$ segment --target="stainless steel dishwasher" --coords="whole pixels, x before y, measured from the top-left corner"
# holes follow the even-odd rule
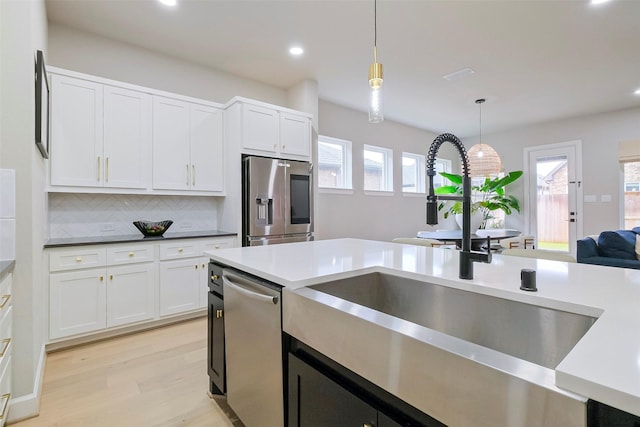
[[[282,339],[281,314],[281,288],[273,284],[231,269],[223,269],[224,302],[227,387],[227,402],[247,427],[284,427]]]

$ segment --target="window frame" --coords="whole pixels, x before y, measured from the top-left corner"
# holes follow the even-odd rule
[[[394,195],[393,178],[393,149],[365,144],[363,146],[363,190],[366,195]],[[366,176],[365,155],[367,151],[381,154],[383,155],[382,170],[382,181],[384,185],[384,189],[372,189],[366,188]]]
[[[401,190],[404,195],[411,194],[418,195],[422,195],[426,194],[426,157],[425,155],[407,152],[402,152],[401,164],[402,168],[402,177]],[[416,163],[415,184],[416,191],[410,191],[406,190],[405,180],[404,163],[405,158],[413,159]]]
[[[352,179],[352,141],[351,141],[322,135],[318,135],[318,140],[317,155],[318,157],[317,170],[318,175],[321,168],[319,150],[322,143],[338,145],[342,147],[342,155],[341,164],[343,172],[343,176],[341,186],[329,187],[321,185],[319,177],[317,186],[320,192],[353,192]]]

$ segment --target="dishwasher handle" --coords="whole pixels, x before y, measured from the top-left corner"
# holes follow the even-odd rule
[[[277,304],[279,299],[278,295],[274,296],[268,295],[263,294],[247,289],[240,284],[232,282],[227,275],[223,275],[223,284],[231,288],[248,297],[259,301],[268,302],[272,302],[273,304]]]

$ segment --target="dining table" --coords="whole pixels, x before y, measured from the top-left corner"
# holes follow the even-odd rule
[[[471,234],[471,250],[481,250],[486,243],[489,236],[491,239],[491,243],[498,243],[503,239],[515,237],[522,235],[520,231],[513,229],[487,229],[483,230],[478,230]],[[416,237],[420,238],[425,238],[437,240],[445,243],[454,243],[459,250],[461,248],[462,240],[462,229],[456,229],[454,230],[418,231]]]

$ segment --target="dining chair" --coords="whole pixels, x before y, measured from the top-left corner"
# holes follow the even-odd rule
[[[537,249],[531,249],[513,248],[511,249],[506,249],[501,252],[502,255],[511,256],[552,260],[574,263],[577,261],[572,255],[565,253],[553,251]]]
[[[517,248],[526,249],[535,249],[535,237],[532,235],[527,235],[525,236],[519,236],[510,238],[502,239],[500,242],[500,246],[504,249],[513,249]]]
[[[409,237],[403,237],[401,238],[395,238],[391,241],[394,243],[411,244],[415,245],[433,247],[437,247],[446,245],[450,246],[438,240],[425,238]]]

